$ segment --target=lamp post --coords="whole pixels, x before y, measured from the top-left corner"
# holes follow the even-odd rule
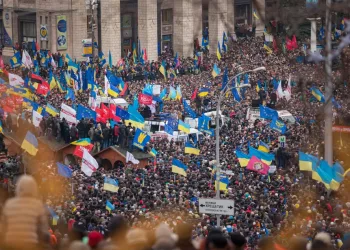
[[[249,84],[245,84],[240,86],[232,87],[227,87],[228,85],[221,91],[218,100],[216,108],[216,126],[215,130],[216,140],[216,199],[220,199],[220,128],[219,124],[220,118],[220,109],[222,100],[226,93],[231,90],[237,88],[247,87],[251,85]],[[267,69],[264,67],[259,67],[252,70],[245,71],[240,73],[236,75],[228,81],[230,82],[234,79],[235,79],[239,76],[247,73],[260,71],[264,71]],[[221,226],[220,225],[220,215],[217,215],[217,227]]]
[[[98,0],[85,0],[86,8],[86,9],[90,11],[91,23],[91,34],[92,52],[93,61],[95,57],[95,48],[94,50],[95,36],[94,32],[95,28],[95,21],[94,10],[97,8],[98,4]]]

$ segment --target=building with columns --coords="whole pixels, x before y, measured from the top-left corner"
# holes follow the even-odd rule
[[[37,42],[41,49],[46,49],[55,52],[68,53],[72,58],[83,59],[83,51],[82,40],[94,37],[100,50],[107,56],[110,50],[115,62],[127,53],[132,50],[133,44],[140,45],[141,49],[146,49],[149,60],[157,60],[158,50],[171,48],[181,56],[192,56],[195,42],[201,43],[203,30],[208,26],[210,45],[214,54],[218,42],[222,40],[223,31],[232,35],[238,29],[256,26],[256,35],[262,35],[264,28],[262,21],[265,15],[265,0],[257,0],[258,6],[253,6],[253,0],[93,0],[97,3],[92,11],[87,4],[90,0],[0,0],[1,17],[0,22],[0,44],[4,46],[3,55],[9,57],[13,54],[12,45],[25,43],[30,50],[33,42]],[[253,11],[259,9],[260,19],[253,18]]]

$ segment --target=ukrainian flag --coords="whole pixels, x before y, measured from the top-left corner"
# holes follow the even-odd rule
[[[66,89],[64,85],[59,81],[55,78],[57,85],[61,93],[66,91]]]
[[[316,157],[312,155],[307,154],[300,151],[299,152],[299,167],[300,171],[313,171],[313,167],[314,168],[318,165],[319,159]]]
[[[35,156],[37,154],[38,150],[38,143],[37,139],[34,134],[33,134],[29,131],[28,131],[22,143],[21,148],[25,150],[28,153],[33,156]]]
[[[57,85],[56,79],[55,78],[52,72],[50,72],[49,79],[50,90],[54,89]]]
[[[182,96],[182,94],[180,86],[177,86],[176,91],[176,98],[174,99],[178,100],[181,100]]]
[[[178,126],[178,130],[181,131],[182,131],[188,134],[189,132],[190,134],[190,125],[185,123],[181,120],[179,120]]]
[[[254,18],[258,20],[259,20],[259,18],[257,14],[256,10],[254,10],[253,13]]]
[[[163,75],[165,80],[167,79],[165,66],[163,62],[162,63],[159,69],[159,70],[162,74]]]
[[[150,152],[150,153],[153,157],[157,157],[155,156],[159,153],[153,148],[152,149]]]
[[[265,44],[264,43],[264,47],[263,47],[267,52],[267,54],[271,54],[273,52],[271,48]]]
[[[73,61],[72,60],[69,55],[70,54],[66,53],[65,58],[65,62],[68,63],[69,61]]]
[[[3,130],[2,123],[0,120],[0,133],[3,134]]]
[[[119,188],[118,183],[118,181],[108,177],[105,177],[104,180],[104,190],[112,192],[118,192]]]
[[[314,87],[313,87],[310,89],[312,94],[319,102],[324,103],[325,101],[325,99],[323,93],[318,89]]]
[[[269,145],[268,145],[262,141],[260,141],[259,144],[258,150],[264,152],[268,153],[270,150],[269,149]]]
[[[47,103],[45,110],[48,114],[50,114],[54,117],[55,117],[59,114],[58,110],[53,107],[52,105],[48,104]]]
[[[115,209],[115,207],[111,202],[107,200],[106,203],[106,210],[108,210],[110,212]]]
[[[90,138],[82,138],[84,139],[80,139],[71,143],[71,145],[82,146],[88,146],[92,143],[91,142]]]
[[[214,64],[212,74],[213,78],[214,78],[219,75],[221,71],[220,70],[217,66],[217,64]]]
[[[118,97],[120,92],[120,90],[116,87],[114,87],[114,86],[110,84],[108,89],[107,91],[110,96],[114,97]]]
[[[185,144],[185,152],[186,154],[190,154],[199,155],[200,151],[200,150],[195,147],[196,146],[191,143],[192,142],[187,141]]]
[[[99,63],[102,68],[106,63],[106,60],[104,56],[104,54],[101,50],[99,53],[99,60],[100,62]]]
[[[187,176],[186,169],[187,171],[187,166],[185,165],[180,161],[176,159],[173,159],[172,162],[172,172],[175,173],[185,176]]]
[[[218,45],[216,53],[217,55],[218,60],[221,60],[221,52],[220,43],[218,40]]]
[[[227,188],[229,184],[229,179],[225,176],[220,176],[219,190],[222,191],[227,191]],[[214,175],[215,183],[215,189],[217,189],[217,184],[216,175]]]
[[[238,159],[241,166],[241,167],[245,167],[247,166],[250,159],[250,157],[238,149],[236,151],[236,155]]]
[[[129,105],[128,111],[129,115],[129,119],[127,120],[125,120],[125,124],[127,124],[131,123],[134,127],[142,129],[144,127],[144,123],[145,121],[143,117],[137,110],[133,109],[131,105]]]
[[[78,70],[79,66],[79,65],[72,61],[69,61],[68,64],[68,71],[72,70],[75,74]]]
[[[259,79],[256,86],[256,90],[258,93],[261,89],[261,84]]]
[[[198,94],[199,97],[204,97],[208,95],[210,90],[209,88],[200,88]]]
[[[272,160],[276,159],[274,158],[276,157],[272,154],[267,153],[263,152],[260,151],[250,146],[249,149],[249,155],[250,157],[254,156],[261,160],[263,162],[268,165],[271,165]]]

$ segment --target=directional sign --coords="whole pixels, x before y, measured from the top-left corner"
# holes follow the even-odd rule
[[[215,199],[199,199],[199,211],[200,213],[209,214],[229,215],[234,215],[234,200],[225,200],[219,199],[221,200]]]
[[[281,145],[279,146],[284,148],[286,143],[286,137],[284,136],[280,136],[279,135],[278,140],[280,144]]]

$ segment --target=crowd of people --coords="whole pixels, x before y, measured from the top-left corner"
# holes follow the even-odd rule
[[[347,238],[350,231],[350,197],[346,191],[349,184],[346,178],[337,192],[328,193],[324,185],[311,179],[309,173],[299,171],[298,150],[323,158],[323,145],[322,104],[312,99],[309,89],[312,85],[324,90],[326,76],[322,64],[298,63],[295,59],[304,52],[300,49],[289,51],[285,54],[280,51],[268,55],[264,49],[262,38],[245,38],[229,42],[229,50],[218,62],[217,57],[203,52],[200,65],[194,67],[194,58],[182,58],[175,76],[165,79],[159,71],[160,62],[165,60],[167,70],[175,63],[170,53],[164,53],[157,62],[133,65],[130,57],[129,66],[120,71],[114,66],[112,70],[130,84],[124,98],[131,104],[147,83],[160,85],[164,88],[181,86],[183,99],[190,100],[194,91],[202,87],[210,88],[209,95],[204,98],[197,97],[191,105],[198,114],[216,107],[224,70],[228,69],[229,78],[241,72],[263,66],[268,70],[249,74],[250,88],[246,91],[244,100],[237,102],[230,96],[223,100],[221,111],[231,119],[220,128],[220,162],[222,169],[232,171],[227,191],[221,193],[221,198],[235,200],[234,215],[221,217],[221,227],[216,229],[216,216],[199,213],[198,203],[200,198],[215,198],[215,189],[213,172],[215,156],[215,139],[207,134],[198,143],[200,155],[185,155],[183,143],[165,138],[149,142],[148,149],[155,148],[158,152],[156,159],[150,159],[149,166],[139,169],[127,166],[110,169],[99,168],[91,177],[82,174],[79,165],[72,165],[73,177],[68,180],[58,176],[54,163],[33,171],[34,179],[29,176],[21,177],[17,182],[15,196],[4,204],[1,225],[2,242],[11,249],[27,247],[35,249],[41,243],[66,249],[136,249],[255,249],[316,249],[349,248]],[[128,124],[97,123],[90,120],[82,120],[71,126],[57,117],[48,116],[42,120],[37,133],[69,143],[77,139],[89,137],[94,143],[96,152],[111,145],[129,146],[135,129]],[[297,120],[296,124],[287,124],[286,147],[280,147],[278,140],[279,133],[271,129],[266,122],[259,119],[252,123],[246,117],[253,100],[274,104],[275,108],[289,110]],[[266,176],[241,168],[236,153],[237,147],[246,152],[249,146],[257,147],[260,141],[266,142],[277,159],[270,164],[276,167],[276,171]],[[46,97],[36,96],[37,102],[44,106],[49,104],[59,109],[61,104],[88,106],[89,90],[77,93],[74,101],[67,101],[64,94],[55,89]],[[342,82],[340,71],[336,70],[332,74],[336,85],[335,97],[342,107],[333,110],[334,117],[344,118],[349,114],[348,103],[348,86]],[[22,116],[20,111],[16,120],[3,117],[4,129],[25,133],[32,115]],[[281,99],[277,100],[272,79],[288,80],[290,76],[293,83],[291,100]],[[14,179],[20,168],[6,167],[4,162],[0,168],[3,187],[13,191],[15,187],[9,179]],[[182,101],[164,100],[162,112],[171,113],[181,119],[184,112]],[[188,165],[187,178],[171,172],[171,163],[174,157]],[[103,189],[105,176],[118,180],[119,191],[115,194]],[[97,83],[103,86],[103,71],[96,60]],[[216,62],[222,73],[214,79],[211,75],[212,67]],[[265,87],[258,92],[256,88],[258,81],[263,82]],[[106,210],[107,200],[116,207],[111,211]],[[41,76],[48,77],[47,69],[41,69]],[[21,73],[8,67],[8,72]],[[9,162],[18,162],[19,158],[15,160],[9,158]],[[136,78],[134,72],[142,72]],[[287,80],[282,84],[287,87]]]

